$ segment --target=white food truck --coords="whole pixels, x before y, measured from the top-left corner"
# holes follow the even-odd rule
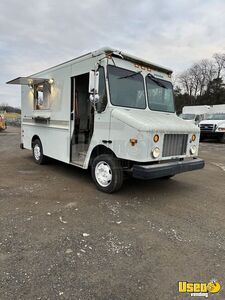
[[[32,150],[35,163],[42,164],[50,157],[84,169],[91,168],[93,179],[98,189],[104,192],[111,193],[119,189],[123,182],[124,173],[129,173],[134,177],[142,179],[169,178],[178,173],[204,168],[204,161],[198,158],[199,136],[199,127],[184,121],[175,115],[173,88],[171,82],[172,71],[168,69],[150,62],[110,48],[103,48],[97,51],[93,52],[27,77],[19,77],[7,83],[14,84],[20,84],[22,88],[21,100],[22,114],[21,147]]]

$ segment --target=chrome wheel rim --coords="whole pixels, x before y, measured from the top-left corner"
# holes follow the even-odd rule
[[[34,156],[36,160],[39,160],[40,159],[41,153],[40,147],[37,143],[34,147]]]
[[[100,186],[105,187],[109,186],[112,180],[112,171],[110,165],[104,161],[101,161],[96,165],[95,170],[95,177],[97,181]]]

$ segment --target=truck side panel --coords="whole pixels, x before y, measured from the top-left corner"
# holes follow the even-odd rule
[[[32,149],[32,139],[34,136],[38,136],[42,142],[43,150],[45,155],[70,164],[70,153],[71,131],[71,105],[71,77],[82,74],[87,73],[96,66],[95,65],[99,58],[93,57],[77,62],[74,61],[67,65],[54,68],[32,75],[41,78],[54,78],[54,83],[51,88],[51,92],[49,96],[49,109],[41,110],[34,110],[34,95],[32,90],[27,86],[22,86],[21,96],[22,118],[22,124],[21,141],[26,149]],[[41,122],[36,119],[39,117],[49,119],[45,122]]]

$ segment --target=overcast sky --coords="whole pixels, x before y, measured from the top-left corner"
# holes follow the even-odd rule
[[[115,0],[111,1],[103,0],[28,0],[0,0],[0,103],[6,102],[10,105],[20,106],[20,88],[16,86],[5,85],[5,82],[16,77],[29,75],[77,56],[104,46],[111,46],[157,63],[171,68],[178,73],[186,68],[193,62],[205,58],[210,58],[214,52],[225,52],[225,0],[138,0]]]

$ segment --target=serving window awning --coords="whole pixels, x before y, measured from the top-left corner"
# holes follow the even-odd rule
[[[30,85],[39,84],[49,81],[49,79],[48,78],[44,78],[28,77],[19,77],[17,78],[16,78],[10,81],[6,82],[8,84],[26,85]]]

